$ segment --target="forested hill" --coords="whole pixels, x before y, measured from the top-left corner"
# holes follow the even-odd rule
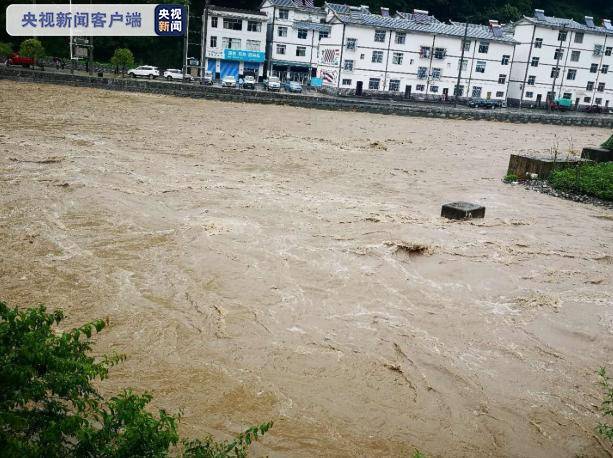
[[[389,7],[392,13],[396,11],[410,11],[414,9],[425,9],[442,21],[452,20],[467,20],[478,23],[486,23],[488,19],[496,19],[502,22],[508,22],[519,18],[523,15],[531,15],[534,8],[544,9],[546,14],[564,17],[570,17],[582,22],[584,15],[593,16],[599,24],[602,18],[613,18],[613,0],[345,0],[334,0],[335,3],[364,4],[369,5],[372,12],[377,12],[381,6]],[[95,39],[95,58],[100,61],[108,61],[116,48],[127,47],[132,50],[138,63],[145,63],[162,67],[182,67],[182,40],[175,38],[158,38],[154,37],[132,38],[103,37]],[[198,43],[200,26],[199,17],[202,13],[205,0],[189,0],[192,32],[190,38],[190,43]],[[43,40],[48,55],[63,57],[68,55],[67,38],[47,38]],[[262,0],[210,0],[210,4],[247,9],[259,9]],[[0,0],[0,22],[1,26],[0,41],[10,42],[15,46],[19,45],[20,39],[7,36],[4,25],[6,8],[12,1]],[[163,1],[133,0],[125,0],[116,3],[160,3]],[[189,50],[189,56],[199,56],[199,47],[195,44]],[[67,3],[67,1],[47,0],[43,3]],[[76,0],[72,3],[89,3],[89,0]],[[315,0],[316,5],[323,5],[324,0]],[[113,2],[95,0],[94,3],[111,3]]]

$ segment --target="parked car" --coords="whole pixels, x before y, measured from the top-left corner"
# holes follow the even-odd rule
[[[245,89],[255,89],[256,81],[254,76],[250,75],[246,75],[243,80],[243,85],[241,86]]]
[[[213,76],[212,72],[208,71],[206,71],[202,79],[202,84],[207,85],[212,85],[213,83]]]
[[[128,70],[128,75],[133,78],[140,77],[145,77],[151,79],[157,78],[160,74],[158,68],[153,66],[140,66],[133,69]]]
[[[232,75],[226,75],[222,80],[222,87],[236,87],[237,83],[236,78]]]
[[[586,107],[584,111],[588,113],[602,113],[603,111],[602,107],[598,105],[593,105]]]
[[[278,91],[281,89],[281,85],[280,80],[279,78],[275,76],[271,76],[268,80],[265,81],[265,87],[270,91]]]
[[[30,57],[25,57],[21,56],[17,53],[13,53],[8,56],[6,63],[7,66],[16,65],[20,65],[27,68],[28,67],[35,65],[35,59]]]
[[[483,108],[494,109],[500,106],[498,101],[489,99],[475,98],[474,99],[470,99],[467,104],[469,107],[474,108]]]
[[[182,70],[178,69],[168,69],[164,72],[163,77],[170,81],[173,80],[178,80],[193,81],[194,78],[190,75],[186,74],[184,79]]]
[[[287,91],[294,93],[302,93],[302,86],[299,82],[293,81],[291,81],[287,86]]]
[[[561,99],[557,99],[554,101],[548,100],[548,106],[550,110],[564,112],[570,110],[572,107],[572,102],[570,99],[560,98]]]

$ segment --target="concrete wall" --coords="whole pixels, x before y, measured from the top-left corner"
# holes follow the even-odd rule
[[[287,105],[327,110],[336,110],[366,112],[395,115],[474,120],[487,120],[517,123],[535,123],[613,128],[613,116],[587,116],[583,115],[538,113],[527,111],[519,112],[495,110],[477,110],[419,104],[406,104],[324,97],[318,97],[260,91],[237,90],[186,84],[116,78],[103,78],[0,67],[0,79],[28,82],[57,84],[122,91],[151,93],[196,98],[202,98],[229,101]]]

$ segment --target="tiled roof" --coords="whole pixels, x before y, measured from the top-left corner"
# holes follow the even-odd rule
[[[273,6],[285,8],[292,8],[311,11],[323,14],[324,12],[323,8],[318,7],[314,6],[313,0],[268,0]]]
[[[573,19],[553,17],[554,16],[546,16],[542,10],[535,10],[535,14],[532,16],[524,16],[524,19],[530,22],[558,29],[564,29],[588,32],[601,33],[609,34],[613,35],[613,29],[608,30],[604,27],[595,26],[589,26],[576,21]]]
[[[463,37],[465,30],[465,24],[448,24],[437,21],[425,22],[406,19],[398,17],[386,17],[370,14],[357,14],[337,14],[338,18],[344,23],[389,29],[407,31]],[[467,38],[514,43],[513,37],[505,31],[498,36],[494,35],[489,27],[476,24],[469,24],[467,34]]]
[[[331,26],[327,24],[305,21],[295,21],[292,28],[300,28],[310,30],[329,32],[331,31]]]
[[[409,13],[397,11],[396,16],[402,19],[412,20],[419,22],[436,22],[440,23],[441,22],[432,15],[429,15],[421,13]]]
[[[266,16],[266,13],[256,10],[251,10],[234,8],[222,6],[209,5],[208,7],[209,11],[215,11],[233,13],[242,14],[246,14],[262,16]]]

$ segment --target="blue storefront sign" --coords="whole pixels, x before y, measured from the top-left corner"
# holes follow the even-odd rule
[[[231,49],[224,49],[224,60],[235,60],[247,62],[264,62],[265,58],[265,52],[261,51],[239,50]]]

